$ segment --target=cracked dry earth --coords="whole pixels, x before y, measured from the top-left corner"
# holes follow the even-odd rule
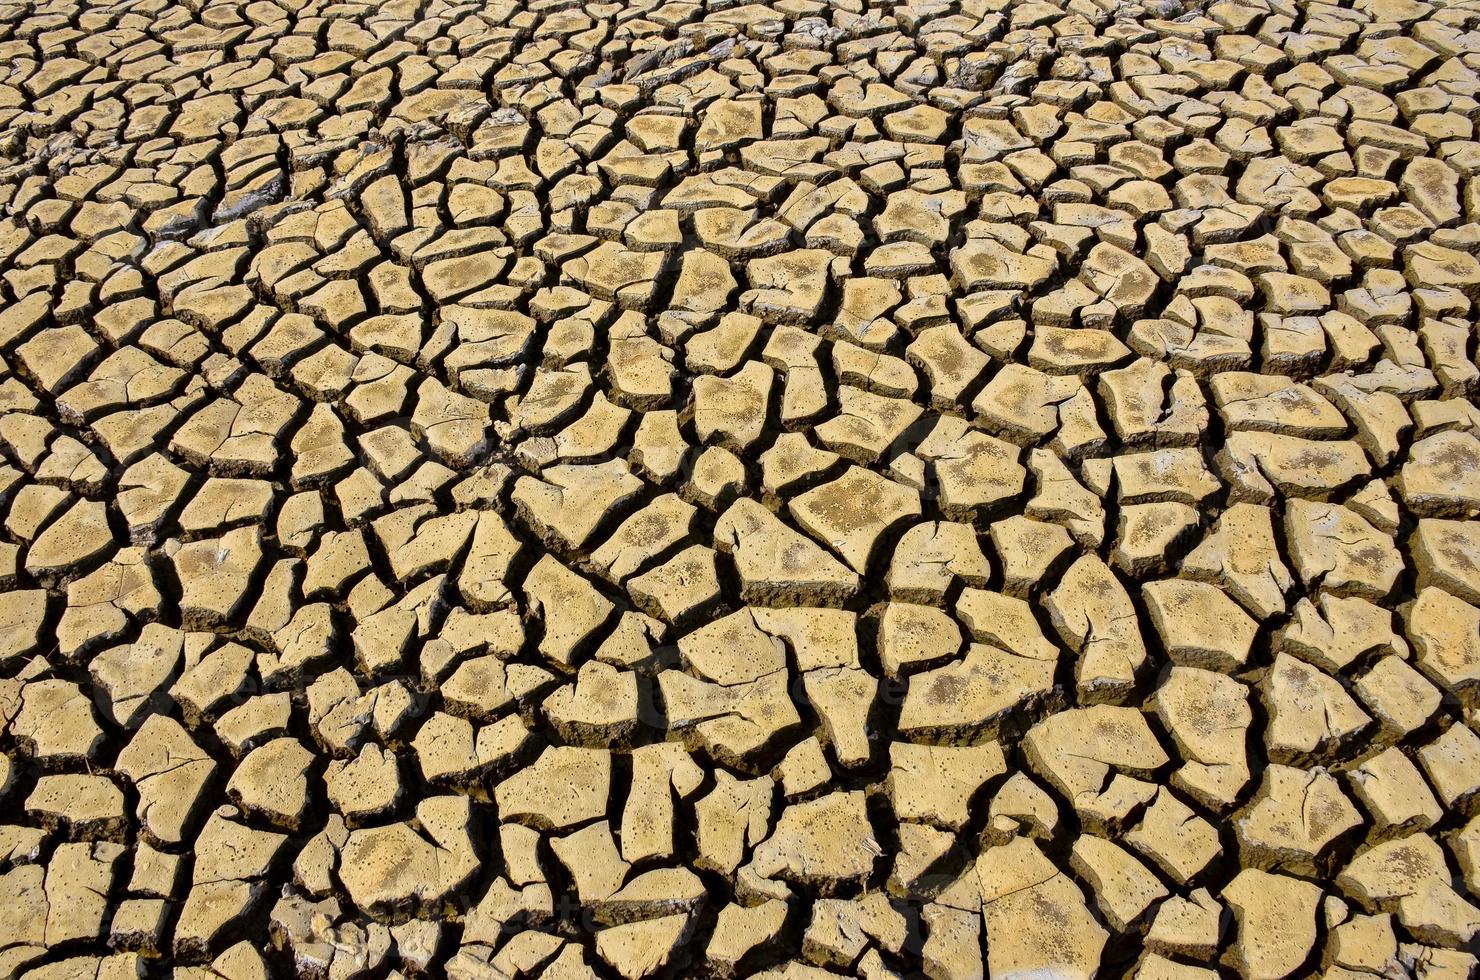
[[[1475,337],[1480,286],[1480,3],[1115,0],[448,2],[45,0],[0,9],[0,977],[51,980],[330,978],[826,977],[1463,978],[1475,973],[1480,904],[1480,386]]]

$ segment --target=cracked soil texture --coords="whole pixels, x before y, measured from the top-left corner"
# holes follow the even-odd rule
[[[1475,0],[468,0],[38,0],[0,3],[0,980],[773,977],[1460,980],[1476,973],[1480,926],[1480,3]]]

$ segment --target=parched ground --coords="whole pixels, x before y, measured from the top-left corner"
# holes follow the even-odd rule
[[[1475,973],[1480,896],[1480,417],[1475,302],[1480,301],[1480,3],[1115,0],[328,2],[309,0],[43,0],[0,10],[0,979],[545,978],[768,975],[789,978],[1465,978]]]

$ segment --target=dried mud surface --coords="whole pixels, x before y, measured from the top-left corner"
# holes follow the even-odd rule
[[[453,2],[46,0],[0,7],[0,978],[59,979],[831,977],[1464,978],[1475,972],[1480,909],[1480,426],[1475,302],[1480,300],[1480,4],[1462,3],[1121,0]]]

